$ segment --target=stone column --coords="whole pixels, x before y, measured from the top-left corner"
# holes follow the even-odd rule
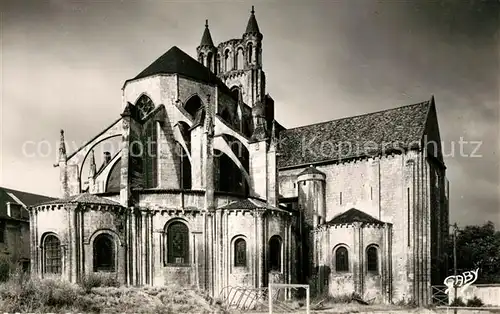
[[[148,218],[148,227],[149,251],[148,249],[149,254],[148,255],[149,261],[148,266],[149,264],[149,283],[153,286],[154,278],[154,237],[153,239],[154,234],[153,225],[154,227],[153,220],[154,212],[151,212]]]
[[[255,213],[256,235],[255,235],[257,240],[256,243],[257,244],[255,249],[256,251],[257,266],[256,275],[257,278],[256,283],[258,288],[263,287],[265,282],[264,276],[266,276],[265,253],[267,248],[267,244],[264,227],[264,212],[258,209]]]
[[[34,228],[34,214],[35,208],[33,208],[29,210],[29,221],[30,221],[29,225],[30,231],[30,254],[31,264],[30,262],[31,273],[34,274],[36,273],[36,265],[37,263],[35,249],[36,251],[36,239],[37,235],[35,235]]]
[[[363,262],[363,250],[361,228],[361,223],[357,222],[353,222],[353,231],[354,235],[353,244],[354,242],[353,249],[353,256],[352,260],[354,287],[355,292],[359,294],[362,297],[363,290],[362,285],[363,285],[362,280],[363,273],[362,272],[363,266],[362,268]]]
[[[145,211],[141,211],[140,214],[141,219],[140,246],[141,251],[140,255],[141,263],[141,285],[145,285],[147,282],[147,277],[148,265],[147,261],[148,257],[147,246],[147,239],[148,235],[147,230],[147,212]]]
[[[67,261],[65,271],[67,278],[70,282],[75,282],[76,278],[77,268],[77,236],[75,230],[76,224],[75,222],[77,205],[71,205],[67,204],[65,206],[67,213],[67,228],[66,232],[67,236],[66,257]]]
[[[122,147],[121,158],[120,181],[120,204],[123,206],[129,206],[130,191],[129,178],[129,160],[130,144],[129,140],[130,134],[130,125],[131,119],[130,115],[122,115]]]
[[[131,258],[130,267],[130,285],[137,285],[138,283],[137,274],[138,276],[137,265],[137,224],[136,226],[137,219],[136,212],[135,208],[130,208],[130,214],[129,212],[130,222],[130,238],[129,253]]]

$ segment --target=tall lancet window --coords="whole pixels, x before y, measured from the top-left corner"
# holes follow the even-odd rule
[[[177,221],[170,224],[167,229],[167,264],[189,264],[189,231],[187,226],[183,222]]]
[[[224,65],[225,71],[230,71],[232,69],[230,64],[229,51],[230,50],[226,50],[224,54]]]
[[[335,252],[335,270],[338,272],[346,272],[349,270],[348,259],[348,252],[347,248],[342,246],[342,247],[337,248]]]
[[[62,253],[60,240],[54,235],[50,234],[45,237],[43,244],[43,249],[44,263],[43,272],[51,274],[62,274]]]
[[[107,234],[100,234],[95,238],[93,246],[93,260],[94,272],[115,272],[115,247],[113,239],[111,235]]]
[[[371,272],[377,272],[378,270],[378,251],[376,246],[369,246],[367,250],[367,270]]]
[[[274,271],[281,271],[282,248],[282,242],[280,237],[276,235],[273,235],[269,241],[269,270]]]
[[[234,266],[237,267],[246,267],[247,265],[246,241],[242,238],[239,238],[234,241]]]
[[[247,52],[248,57],[247,60],[248,64],[252,64],[253,52],[253,47],[252,43],[249,43],[247,47],[248,54]]]
[[[236,58],[236,69],[238,69],[239,70],[244,68],[244,53],[242,48],[238,48]]]
[[[218,74],[223,71],[221,71],[221,67],[220,54],[216,54],[218,55],[215,55],[215,66],[214,73],[217,74]]]
[[[210,51],[207,55],[207,59],[206,66],[208,69],[212,70],[212,61],[213,55]]]

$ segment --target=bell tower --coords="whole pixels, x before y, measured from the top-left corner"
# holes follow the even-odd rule
[[[217,73],[216,63],[217,49],[214,45],[209,28],[208,21],[206,19],[205,27],[200,44],[197,48],[198,61],[205,66],[211,70],[212,72]]]
[[[262,44],[263,36],[259,29],[255,14],[254,6],[252,6],[251,14],[247,24],[245,32],[242,37],[245,49],[246,61],[246,69],[248,77],[248,88],[247,93],[249,94],[247,98],[247,104],[253,107],[259,100],[264,100],[265,90],[265,74],[262,68]]]
[[[252,6],[251,14],[248,21],[246,28],[241,38],[228,40],[219,44],[216,49],[215,61],[213,70],[221,79],[233,92],[234,98],[238,99],[240,91],[242,94],[242,99],[244,103],[251,107],[255,106],[260,101],[265,100],[265,75],[262,69],[262,42],[263,36],[259,28],[255,15],[254,7]],[[207,27],[203,36],[202,43],[198,49],[198,54],[205,53],[207,48],[199,49],[202,47],[209,47],[210,41],[204,39],[209,37],[209,32]]]

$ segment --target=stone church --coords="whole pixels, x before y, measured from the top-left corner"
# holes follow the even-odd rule
[[[128,285],[166,285],[197,286],[217,296],[227,286],[265,287],[270,283],[309,283],[321,291],[336,295],[356,293],[365,298],[387,303],[405,300],[425,305],[431,300],[430,285],[441,281],[447,266],[443,263],[444,241],[448,233],[448,190],[434,99],[372,113],[287,129],[278,122],[273,99],[267,91],[263,57],[263,38],[253,9],[241,37],[214,44],[207,21],[195,59],[174,46],[135,77],[124,82],[122,90],[122,114],[75,152],[67,152],[62,130],[58,166],[63,198],[30,207],[32,273],[42,277],[58,277],[75,283],[92,272],[103,272]],[[102,163],[96,164],[95,145],[111,139],[120,140],[122,149],[112,154],[107,152]]]

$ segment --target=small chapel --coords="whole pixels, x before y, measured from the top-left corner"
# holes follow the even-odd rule
[[[263,37],[253,7],[241,37],[214,44],[207,20],[195,58],[174,46],[123,85],[121,115],[74,152],[68,152],[65,142],[72,133],[61,131],[58,166],[62,198],[30,206],[31,273],[42,278],[59,278],[76,283],[91,273],[104,273],[127,285],[165,285],[196,286],[216,296],[227,286],[266,287],[269,283],[312,284],[319,291],[335,296],[355,293],[365,299],[375,299],[381,303],[412,301],[419,305],[431,303],[431,284],[440,284],[445,276],[444,242],[448,234],[448,189],[434,96],[417,103],[391,107],[382,111],[291,128],[280,125],[272,96],[267,92],[263,58]],[[120,141],[120,150],[105,153],[102,162],[96,163],[95,146],[107,140]]]

